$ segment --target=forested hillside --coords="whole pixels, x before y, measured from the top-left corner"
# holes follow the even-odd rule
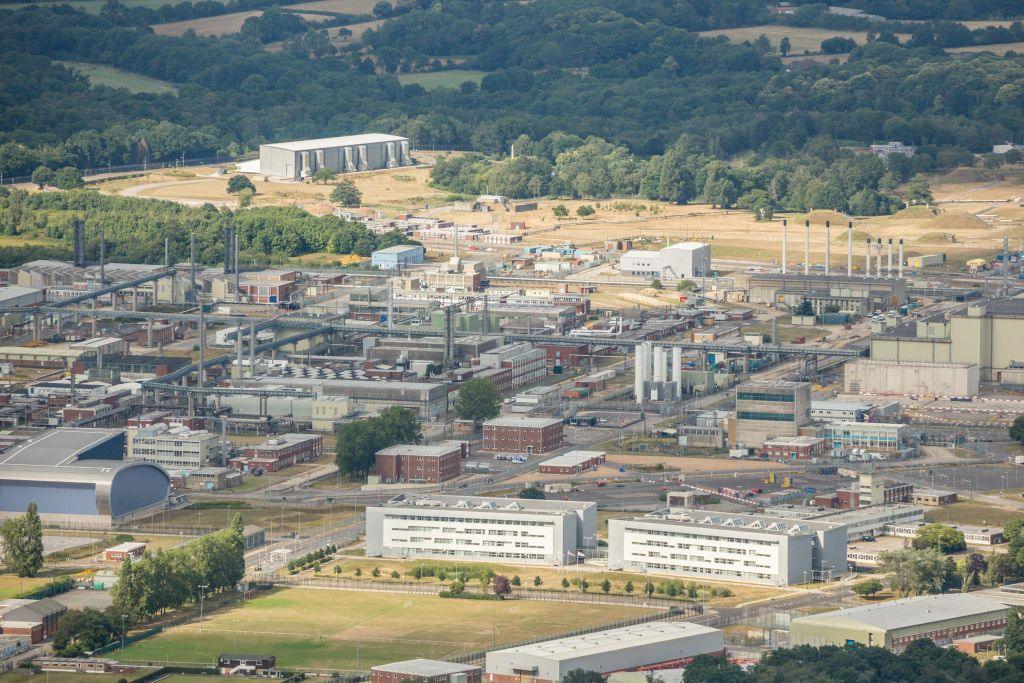
[[[279,262],[288,257],[323,252],[368,256],[376,249],[409,242],[398,231],[377,236],[361,224],[330,216],[316,217],[300,209],[287,207],[261,207],[235,212],[220,210],[212,206],[188,207],[166,201],[108,196],[89,190],[30,194],[17,190],[0,193],[0,234],[47,238],[58,241],[62,246],[50,248],[31,247],[19,248],[0,247],[0,267],[9,267],[28,260],[50,256],[69,257],[72,233],[71,218],[83,218],[88,225],[104,226],[108,259],[112,261],[158,264],[163,261],[164,238],[170,238],[172,261],[186,260],[189,255],[189,233],[196,233],[197,257],[201,263],[218,263],[223,255],[223,228],[230,224],[237,229],[243,261],[262,263]],[[90,259],[98,256],[98,243],[89,245]]]
[[[864,0],[856,6],[889,18],[872,26],[871,43],[855,49],[846,64],[784,65],[766,39],[742,44],[697,35],[696,30],[766,21],[761,0],[653,2],[634,0],[537,0],[533,2],[458,0],[436,3],[402,2],[402,12],[344,49],[317,52],[316,30],[286,41],[280,52],[268,52],[255,36],[215,38],[156,36],[111,2],[98,17],[65,6],[39,5],[0,13],[0,169],[7,175],[26,175],[39,165],[94,167],[113,164],[241,154],[270,139],[314,137],[375,130],[406,134],[422,147],[455,147],[502,155],[520,135],[536,141],[556,132],[604,141],[641,161],[692,149],[709,158],[747,166],[790,164],[814,176],[851,152],[846,149],[888,139],[918,145],[918,154],[900,178],[968,162],[995,143],[1024,138],[1024,55],[947,55],[935,39],[951,19],[1014,16],[1019,4],[1001,0],[955,0],[908,3]],[[95,87],[50,59],[110,65],[177,84],[178,94],[138,94]],[[456,57],[461,68],[486,70],[482,82],[429,91],[415,84],[402,85],[394,74],[435,68]],[[796,26],[866,21],[831,15],[826,6],[803,3],[796,15],[780,19]],[[860,190],[887,191],[877,172],[869,185],[847,186],[845,202]],[[685,201],[705,192],[699,187],[658,195]],[[650,166],[624,186],[652,185]],[[914,35],[901,45],[890,29],[902,26]],[[907,26],[894,20],[911,18],[945,20]],[[736,197],[744,195],[741,178],[732,178]],[[880,206],[889,200],[874,195],[870,200]]]

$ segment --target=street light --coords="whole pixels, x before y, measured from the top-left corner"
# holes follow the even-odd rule
[[[126,621],[127,615],[123,613],[121,616],[122,620],[121,643],[121,656],[123,661],[124,655],[125,644],[126,626]]]
[[[202,631],[203,613],[205,590],[208,589],[208,585],[199,585],[198,587],[200,590],[200,615],[199,619],[200,623],[200,631]]]

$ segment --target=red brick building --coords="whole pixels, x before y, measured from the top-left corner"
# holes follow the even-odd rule
[[[12,599],[0,605],[0,632],[5,635],[27,636],[33,645],[51,638],[61,617],[68,611],[66,606],[49,598],[44,598],[39,600],[22,600]]]
[[[542,453],[554,450],[561,446],[563,441],[563,423],[561,419],[551,418],[499,417],[484,423],[483,428],[483,449],[492,452],[525,453]]]
[[[482,678],[482,669],[477,666],[422,659],[405,661],[371,667],[370,683],[403,683],[403,681],[412,681],[416,683],[480,683]]]
[[[269,439],[263,443],[250,446],[244,449],[241,456],[233,458],[229,461],[229,466],[240,470],[262,468],[269,472],[278,471],[298,463],[314,460],[322,453],[322,436],[313,434],[285,434]]]
[[[437,444],[427,445],[410,444],[406,445],[396,445],[376,452],[375,471],[386,483],[404,483],[415,482],[438,483],[452,479],[461,474],[461,461],[469,455],[469,443],[461,441],[445,441]]]
[[[114,562],[122,562],[126,559],[130,558],[134,560],[141,558],[144,554],[147,547],[145,543],[137,542],[126,542],[104,550],[104,560]]]
[[[590,348],[588,344],[536,343],[535,347],[546,352],[546,364],[549,369],[556,367],[576,367],[582,365],[590,354]]]

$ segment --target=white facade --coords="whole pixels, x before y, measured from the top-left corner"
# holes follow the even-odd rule
[[[666,247],[660,251],[630,250],[620,258],[620,272],[624,274],[652,278],[683,279],[692,279],[709,275],[711,270],[711,250],[710,245],[694,242],[682,242]]]
[[[570,670],[579,669],[605,674],[617,671],[635,670],[660,664],[671,664],[703,654],[716,654],[724,651],[724,634],[720,630],[690,622],[653,622],[546,641],[489,652],[486,656],[486,671],[488,680],[549,681],[560,681]]]
[[[924,508],[916,505],[902,504],[895,505],[879,505],[844,511],[826,511],[814,517],[814,521],[830,522],[845,525],[849,541],[856,540],[866,536],[882,536],[886,534],[889,527],[895,525],[904,525],[922,523],[924,519]]]
[[[859,394],[884,394],[905,395],[910,394],[940,396],[974,396],[979,393],[980,369],[977,364],[858,359],[844,364],[844,392]]]
[[[608,520],[609,569],[781,586],[805,582],[814,576],[814,572],[830,571],[834,577],[845,572],[846,536],[844,527],[839,524],[771,518],[760,515],[673,509],[630,520]]]
[[[873,451],[892,453],[900,451],[908,429],[907,425],[899,423],[879,423],[844,421],[825,424],[823,429],[825,438],[831,440],[833,447],[849,448],[861,448]]]
[[[398,497],[381,506],[371,506],[366,509],[366,557],[423,557],[557,566],[577,562],[579,547],[596,545],[596,503],[441,495],[443,496]]]
[[[183,427],[170,427],[161,423],[149,427],[135,428],[127,430],[127,458],[159,464],[169,470],[202,468],[213,463],[219,463],[221,458],[221,446],[217,435],[206,431],[193,431]]]

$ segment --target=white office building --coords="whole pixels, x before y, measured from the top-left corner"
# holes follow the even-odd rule
[[[709,275],[711,271],[711,245],[695,242],[682,242],[666,247],[660,251],[630,250],[620,258],[620,272],[624,274],[649,278],[682,279],[694,279]]]
[[[781,586],[808,581],[826,575],[834,578],[846,572],[846,528],[841,524],[823,521],[773,518],[755,514],[721,513],[680,508],[667,508],[636,519],[608,521],[609,569]]]
[[[584,556],[580,549],[596,546],[597,503],[587,502],[444,495],[398,496],[379,506],[371,506],[366,509],[366,557],[417,557],[515,563],[557,566],[574,563]]]
[[[151,426],[127,429],[127,458],[159,464],[169,470],[196,469],[221,462],[221,445],[218,436],[205,430],[194,431],[182,426],[170,427],[162,422]]]
[[[889,453],[899,453],[907,439],[908,429],[907,425],[898,423],[839,421],[825,424],[823,436],[831,441],[833,449],[840,448],[848,449],[855,448],[861,448],[876,452]]]

